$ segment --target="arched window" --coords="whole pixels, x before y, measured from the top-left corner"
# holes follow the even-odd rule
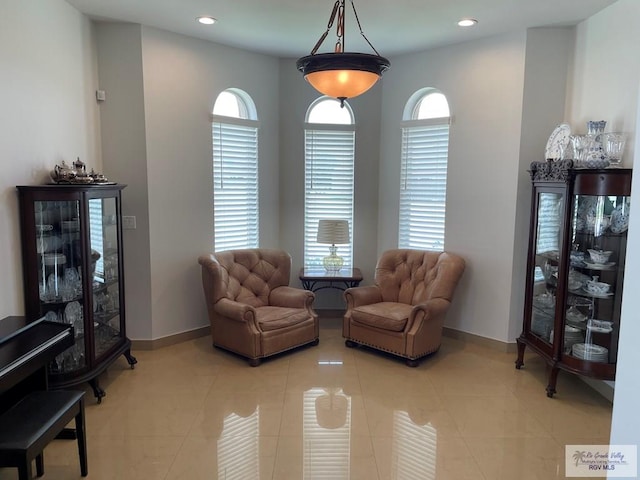
[[[347,220],[349,224],[350,238],[351,244],[337,244],[338,250],[337,254],[343,258],[345,267],[352,266],[353,219],[355,132],[354,114],[347,102],[342,109],[338,100],[328,97],[321,97],[312,103],[307,111],[305,127],[305,212],[304,235],[304,266],[309,267],[323,267],[322,259],[329,254],[329,245],[317,243],[318,224],[320,219],[334,219]]]
[[[220,93],[216,100],[212,114],[214,202],[214,251],[241,248],[257,248],[259,244],[258,166],[258,120],[254,103],[249,95],[241,90],[231,88]]]
[[[445,236],[446,193],[450,113],[448,103],[444,94],[432,88],[424,88],[413,94],[405,106],[402,127],[401,173],[398,244],[400,248],[416,248],[439,251],[444,250]]]

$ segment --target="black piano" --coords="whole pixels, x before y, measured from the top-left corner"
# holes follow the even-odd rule
[[[26,324],[25,317],[13,316],[0,319],[0,412],[3,412],[28,393],[35,390],[46,390],[48,386],[47,381],[47,364],[59,354],[74,344],[74,337],[72,325],[42,320]]]

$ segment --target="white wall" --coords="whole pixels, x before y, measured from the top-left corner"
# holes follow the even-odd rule
[[[0,317],[24,313],[21,256],[16,186],[50,182],[48,171],[63,160],[70,162],[79,157],[91,168],[101,171],[98,112],[95,97],[97,74],[92,26],[88,19],[62,0],[3,0],[0,4],[0,170],[0,253],[2,257],[2,274],[0,278]]]
[[[640,10],[640,3],[636,0],[618,0],[617,2],[579,25],[577,31],[575,63],[570,89],[571,95],[567,109],[573,131],[586,134],[586,120],[607,120],[607,131],[621,131],[633,134],[636,130],[636,106],[638,99],[637,81],[640,76],[640,63],[637,52],[640,39],[640,30],[632,27],[630,22]],[[623,160],[623,166],[629,167],[633,164],[634,148],[634,141],[629,141]]]
[[[146,137],[144,114],[144,92],[142,58],[142,26],[135,24],[99,23],[95,26],[97,42],[100,88],[106,92],[106,100],[100,104],[101,132],[105,173],[108,178],[128,185],[122,194],[122,214],[136,217],[137,229],[123,231],[124,276],[126,319],[126,333],[131,339],[153,339],[151,317],[151,261],[149,245],[149,215]]]

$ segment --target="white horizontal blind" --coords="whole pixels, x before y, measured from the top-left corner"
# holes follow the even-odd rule
[[[94,280],[104,281],[104,259],[105,255],[103,241],[103,199],[89,199],[89,218],[90,240],[91,250],[95,250],[100,255],[96,263],[95,272],[95,277],[90,281],[93,282]]]
[[[559,239],[561,223],[562,196],[555,193],[540,193],[538,199],[538,217],[536,254],[538,254],[555,251],[559,252]]]
[[[561,195],[554,193],[543,193],[539,193],[538,202],[538,221],[536,239],[536,253],[539,254],[550,252],[559,252],[559,239],[561,224],[562,203],[563,199]],[[544,275],[541,268],[536,266],[534,270],[534,282],[540,282],[544,280]]]
[[[402,136],[402,157],[399,226],[399,248],[414,248],[439,251],[444,250],[445,238],[444,239],[449,128],[448,124],[420,125],[403,127]]]
[[[258,198],[258,129],[255,122],[250,121],[238,122],[217,122],[212,122],[213,150],[214,210],[215,251],[245,248],[257,248],[259,244],[258,221],[259,217]]]
[[[318,244],[316,240],[319,219],[348,219],[351,243],[347,245],[337,245],[339,256],[343,257],[345,267],[352,267],[353,217],[354,165],[355,143],[355,133],[352,126],[338,130],[334,124],[329,130],[316,125],[305,130],[305,214],[304,237],[304,265],[309,267],[322,266],[322,259],[329,254],[329,245]]]

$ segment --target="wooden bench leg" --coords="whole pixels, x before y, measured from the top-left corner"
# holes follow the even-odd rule
[[[25,462],[19,465],[18,468],[19,476],[19,480],[32,480],[32,468],[31,461],[29,461],[25,459]]]
[[[76,415],[75,420],[78,448],[81,471],[81,476],[86,477],[88,474],[86,439],[84,411],[84,398],[80,398],[80,402],[79,413]]]
[[[44,474],[44,462],[43,453],[40,453],[40,454],[36,456],[36,473],[37,477],[42,477]]]

